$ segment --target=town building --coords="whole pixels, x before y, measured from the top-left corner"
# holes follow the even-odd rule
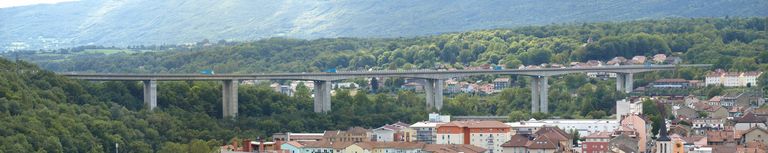
[[[493,82],[494,88],[497,92],[503,90],[503,89],[511,87],[511,79],[509,78],[496,78],[495,80],[494,78]]]
[[[396,126],[390,125],[385,125],[383,126],[372,130],[373,134],[373,139],[372,141],[382,142],[403,141],[404,141],[404,134],[402,128]]]
[[[605,63],[608,65],[625,65],[628,60],[626,58],[619,56],[620,57],[615,57],[607,62]]]
[[[585,141],[582,144],[581,149],[582,147],[582,153],[608,153],[609,151],[609,141],[611,140],[612,132],[595,132],[591,134],[584,137]]]
[[[721,130],[712,130],[706,131],[705,136],[706,134],[707,140],[707,145],[713,146],[714,145],[737,145],[741,140],[741,135],[737,133],[738,132],[732,129],[734,128],[728,128],[728,127]]]
[[[281,149],[283,152],[292,153],[308,153],[310,152],[305,152],[303,148],[305,146],[297,141],[289,141],[282,144],[281,145]]]
[[[752,71],[748,72],[727,72],[721,69],[718,69],[713,72],[711,72],[707,75],[705,79],[705,83],[707,86],[716,85],[722,85],[726,87],[739,87],[758,86],[757,81],[760,76],[763,72]]]
[[[303,146],[302,150],[306,153],[340,153],[344,152],[342,150],[355,143],[356,142],[340,142],[320,141],[308,141],[304,142],[301,142]]]
[[[691,119],[691,128],[694,134],[702,134],[707,131],[714,130],[720,130],[725,128],[726,119],[724,118],[716,118],[712,117],[710,118],[699,118]]]
[[[556,127],[542,127],[540,130],[532,134],[516,134],[511,137],[508,141],[500,146],[503,147],[504,153],[549,153],[572,152],[571,148],[572,144],[572,139],[569,134],[562,130]]]
[[[689,80],[681,79],[660,79],[655,81],[650,84],[650,87],[657,88],[670,88],[685,89],[690,87],[690,82]]]
[[[654,55],[652,60],[653,60],[654,63],[658,64],[662,64],[667,60],[667,56],[664,54],[658,54]]]
[[[472,145],[460,144],[426,144],[423,150],[426,152],[439,153],[484,153],[488,150],[483,148]]]
[[[272,136],[272,140],[275,141],[281,141],[285,142],[294,141],[319,141],[323,139],[323,137],[324,133],[295,133],[287,132],[285,133],[274,133]]]
[[[410,83],[403,84],[401,87],[402,90],[406,90],[413,91],[417,92],[424,91],[424,86],[425,85],[414,82],[410,82]]]
[[[444,153],[482,153],[486,152],[486,149],[471,145],[427,144],[415,142],[375,142],[371,141],[367,142],[340,142],[318,141],[291,141],[281,144],[282,148],[275,150],[259,151],[262,152],[289,153],[423,153],[427,152]],[[248,151],[252,153],[256,151]]]
[[[517,122],[505,123],[512,128],[514,134],[529,134],[538,131],[539,128],[547,126],[548,127],[558,127],[563,130],[568,132],[575,131],[579,133],[579,135],[584,136],[589,135],[595,132],[607,131],[611,131],[619,127],[619,123],[617,120],[595,119],[574,119],[560,120],[556,119],[546,120],[541,120],[529,119],[531,120]]]
[[[397,122],[393,124],[388,124],[378,128],[371,130],[373,132],[372,141],[386,142],[399,141],[405,141],[409,137],[411,133],[406,133],[406,129],[411,125],[405,123],[399,122]]]
[[[629,61],[627,62],[630,62],[632,64],[642,64],[646,63],[647,57],[643,56],[635,56]]]
[[[743,92],[736,92],[730,93],[720,96],[720,105],[727,108],[738,107],[747,107],[756,108],[763,105],[765,102],[762,91],[747,91]]]
[[[752,127],[744,132],[743,131],[741,144],[746,144],[749,142],[756,142],[761,143],[765,145],[768,144],[768,129],[767,131],[765,127]]]
[[[443,124],[447,123],[451,121],[450,116],[446,115],[440,115],[436,113],[430,113],[427,121],[418,122],[413,124],[408,127],[415,132],[415,136],[414,134],[409,134],[414,142],[419,142],[427,144],[435,144],[437,136],[437,126]]]
[[[353,127],[345,131],[325,131],[324,135],[323,136],[323,141],[334,142],[364,142],[371,141],[373,133],[369,130],[361,127]]]
[[[635,137],[630,136],[625,134],[621,134],[613,137],[609,142],[609,148],[610,152],[615,153],[639,153],[642,151],[638,149],[640,147],[637,145],[642,143]],[[645,152],[644,150],[641,152]]]
[[[623,100],[618,100],[616,103],[616,120],[621,120],[623,116],[634,114],[642,114],[643,110],[642,109],[642,102],[639,100],[633,100],[621,99]]]
[[[698,148],[702,147],[707,146],[707,141],[705,136],[683,136],[676,134],[672,134],[669,136],[672,141],[677,143],[674,145],[681,144],[684,148],[684,150],[693,150],[694,148]]]
[[[766,126],[766,121],[767,121],[765,117],[758,116],[755,114],[750,112],[739,118],[735,120],[734,130],[740,131],[744,131],[757,127],[764,128],[762,129],[768,128],[768,126]]]
[[[457,93],[461,92],[462,87],[460,83],[460,82],[457,81],[453,79],[447,79],[449,80],[445,80],[445,84],[446,84],[445,88],[445,92],[446,94]]]
[[[510,126],[498,121],[453,121],[448,123],[439,125],[437,127],[437,137],[436,144],[471,144],[486,149],[491,153],[495,152],[498,153],[502,152],[501,144],[502,144],[510,139]]]
[[[651,137],[651,121],[644,117],[636,114],[631,114],[624,117],[620,122],[620,129],[624,129],[619,131],[627,132],[632,131],[635,135],[635,137],[638,141],[638,148],[640,151],[644,151],[647,149],[648,143]],[[618,133],[619,136],[623,133]]]

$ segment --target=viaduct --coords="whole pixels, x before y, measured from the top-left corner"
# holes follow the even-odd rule
[[[443,105],[443,85],[445,79],[482,75],[520,75],[532,77],[531,86],[531,112],[548,112],[548,77],[573,73],[604,72],[617,74],[616,85],[617,91],[631,92],[633,88],[633,74],[643,72],[665,70],[674,70],[679,67],[709,67],[711,64],[689,64],[687,65],[630,65],[569,68],[512,69],[492,70],[395,70],[371,71],[355,71],[331,73],[283,73],[261,74],[217,74],[213,75],[203,74],[122,74],[100,73],[62,73],[61,75],[76,79],[95,81],[144,81],[144,102],[151,110],[157,106],[157,81],[184,81],[188,80],[199,81],[222,81],[223,116],[236,116],[238,109],[238,84],[240,80],[305,80],[314,82],[314,112],[326,112],[331,111],[331,82],[333,81],[356,78],[390,77],[414,78],[427,80],[425,87],[427,109],[441,109]]]

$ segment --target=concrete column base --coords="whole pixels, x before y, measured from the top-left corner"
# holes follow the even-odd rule
[[[331,85],[329,81],[315,81],[314,84],[314,112],[319,113],[325,113],[331,111],[331,95],[330,93],[331,89]]]
[[[541,76],[539,83],[539,87],[538,87],[540,91],[539,93],[540,99],[539,97],[540,103],[540,112],[544,113],[548,113],[548,77],[544,76],[542,78]]]
[[[225,80],[223,81],[222,90],[222,101],[223,117],[234,117],[237,115],[238,111],[238,80]]]
[[[540,98],[539,93],[540,89],[539,88],[540,82],[540,78],[538,78],[537,76],[531,78],[531,83],[530,87],[531,93],[531,113],[535,113],[540,111],[540,105],[539,107]]]
[[[154,110],[157,106],[157,82],[154,80],[145,80],[144,82],[143,80],[144,88],[143,86],[144,96],[143,94],[144,98],[145,107],[146,107],[151,110]]]

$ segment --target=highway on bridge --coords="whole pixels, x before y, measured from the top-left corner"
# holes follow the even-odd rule
[[[157,81],[223,81],[222,88],[224,116],[235,116],[237,112],[237,90],[239,81],[244,80],[305,80],[314,81],[314,112],[326,112],[331,111],[330,93],[332,81],[359,78],[372,78],[393,77],[426,79],[425,90],[428,109],[441,109],[443,104],[443,85],[445,79],[484,75],[520,75],[532,77],[530,86],[532,94],[532,105],[531,112],[548,112],[548,80],[550,76],[578,73],[601,72],[616,73],[617,90],[627,92],[633,91],[633,74],[650,71],[673,70],[683,67],[710,67],[712,64],[682,64],[678,65],[613,65],[590,67],[553,68],[519,69],[507,69],[495,70],[491,69],[477,70],[389,70],[367,71],[341,71],[334,73],[317,72],[309,73],[264,73],[242,74],[137,74],[115,73],[58,73],[70,78],[94,81],[144,81],[144,100],[150,109],[154,109],[156,105],[157,90],[156,92]]]

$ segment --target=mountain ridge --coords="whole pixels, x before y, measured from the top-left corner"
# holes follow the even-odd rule
[[[140,0],[134,1],[96,0],[60,3],[53,5],[40,5],[0,9],[0,44],[4,45],[14,42],[24,42],[34,49],[47,45],[51,48],[93,44],[104,45],[175,44],[204,40],[238,40],[243,41],[274,37],[285,37],[306,39],[348,37],[408,37],[474,30],[549,24],[652,19],[671,17],[683,17],[768,16],[768,2],[756,0],[737,1],[725,0],[694,2],[678,0],[668,1],[541,1],[527,0],[497,1],[409,1],[402,0],[386,1],[352,1],[348,0],[328,1],[287,0],[278,2],[265,0],[247,1],[206,1],[202,0],[184,1],[177,0],[159,1]]]

